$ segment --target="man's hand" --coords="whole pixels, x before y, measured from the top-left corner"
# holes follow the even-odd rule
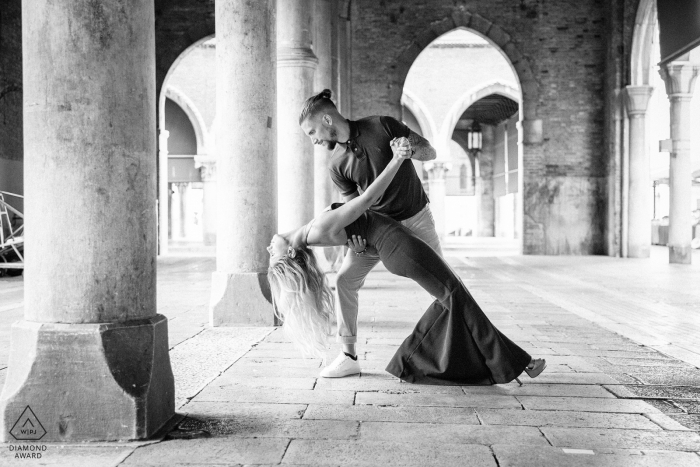
[[[355,256],[360,256],[365,253],[366,249],[366,242],[361,236],[352,235],[347,241],[348,247],[357,255]]]

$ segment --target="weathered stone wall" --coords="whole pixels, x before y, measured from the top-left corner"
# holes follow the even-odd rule
[[[596,254],[605,252],[605,215],[608,154],[604,144],[605,131],[606,9],[603,2],[562,1],[558,2],[466,1],[382,1],[361,0],[354,2],[352,22],[353,28],[353,115],[380,114],[399,115],[399,101],[406,72],[419,52],[439,35],[457,27],[466,27],[484,35],[501,48],[510,59],[519,77],[524,96],[524,119],[542,120],[543,138],[542,143],[526,144],[524,148],[524,249],[527,254]]]
[[[4,0],[0,17],[0,158],[12,160],[22,160],[22,58],[21,25],[21,0]]]
[[[22,58],[21,13],[21,0],[4,0],[0,8],[0,186],[0,191],[23,194],[23,141]],[[5,199],[22,212],[24,208],[22,200],[9,197]]]

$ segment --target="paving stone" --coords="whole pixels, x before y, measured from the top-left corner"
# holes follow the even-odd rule
[[[429,395],[423,394],[392,394],[363,392],[356,395],[356,404],[365,404],[389,406],[407,406],[478,407],[507,408],[521,408],[521,404],[512,396],[470,395],[455,396],[440,394]]]
[[[601,386],[593,385],[575,385],[553,384],[527,384],[527,379],[522,387],[516,383],[488,386],[462,386],[464,393],[468,395],[475,394],[509,395],[518,396],[556,396],[579,397],[612,398],[616,397]]]
[[[624,367],[623,372],[636,378],[645,384],[654,385],[689,385],[700,386],[700,370],[694,368],[690,369],[681,367],[663,366],[658,367],[631,367]]]
[[[671,414],[667,416],[673,419],[684,426],[691,430],[700,432],[700,415],[694,414]]]
[[[690,429],[672,418],[665,414],[653,413],[648,413],[644,415],[665,430],[672,431],[687,431]]]
[[[320,372],[320,368],[297,368],[281,366],[263,366],[255,364],[236,364],[227,370],[227,373],[240,377],[280,377],[305,378],[318,377]]]
[[[627,430],[613,429],[581,428],[567,428],[543,427],[542,431],[550,442],[555,446],[587,449],[606,448],[642,449],[657,450],[694,451],[700,451],[700,434],[694,432],[668,431]]]
[[[258,403],[254,404],[248,403],[210,402],[199,402],[193,401],[181,408],[180,412],[197,417],[233,418],[240,417],[267,417],[272,418],[295,419],[301,418],[307,406],[306,404],[266,404]]]
[[[535,378],[529,378],[524,372],[521,376],[524,383],[535,384],[546,384],[550,383],[565,384],[615,384],[617,381],[610,376],[604,373],[569,373],[565,374],[549,373],[546,368],[545,371]]]
[[[464,394],[460,386],[419,385],[403,382],[397,378],[388,379],[386,378],[369,378],[365,375],[359,378],[319,378],[315,386],[315,390],[330,390],[334,391],[341,390],[353,390],[360,392],[376,391],[380,392],[402,394],[416,393],[425,394],[447,394],[456,396],[460,396]]]
[[[700,400],[700,387],[686,386],[664,386],[654,385],[650,386],[642,385],[625,385],[624,388],[631,394],[639,398],[643,398],[676,399]],[[616,391],[616,389],[614,388],[610,390]]]
[[[226,328],[211,328],[184,342],[170,351],[170,356],[175,382],[176,408],[187,402],[187,398],[194,396],[206,384],[244,355],[251,347],[270,332],[270,328],[250,328],[246,327],[234,328],[228,327]]]
[[[248,353],[237,361],[235,365],[240,366],[259,365],[265,367],[271,367],[308,368],[321,369],[322,359],[314,359],[292,358],[282,359],[275,357],[258,357],[252,356]]]
[[[474,444],[489,445],[499,442],[509,444],[516,444],[532,446],[541,446],[549,444],[537,428],[522,426],[492,426],[444,424],[404,423],[388,422],[362,422],[360,428],[360,439],[383,440],[394,442],[414,442],[418,443],[433,442],[464,444]]]
[[[693,367],[685,362],[665,359],[652,359],[646,360],[635,358],[626,358],[604,357],[603,360],[612,365],[617,366],[631,366],[640,367],[653,366],[676,367],[682,367],[688,368]]]
[[[522,404],[526,410],[563,410],[587,412],[631,413],[647,413],[658,412],[658,410],[643,401],[639,400],[610,399],[600,398],[575,398],[553,397],[521,396],[516,397]]]
[[[188,417],[177,426],[183,430],[205,430],[214,436],[226,436],[251,438],[260,437],[269,437],[303,439],[352,439],[357,438],[359,430],[359,421],[327,420],[316,420],[312,419],[294,420],[259,418],[211,419],[198,417],[198,418]]]
[[[643,415],[635,414],[606,413],[563,411],[494,409],[476,408],[476,412],[484,425],[510,425],[574,427],[609,428],[632,429],[661,430],[660,426]]]
[[[354,420],[359,421],[376,421],[430,423],[445,423],[478,425],[480,423],[473,408],[437,407],[403,407],[368,405],[335,406],[310,404],[304,415],[304,419]]]
[[[53,444],[42,444],[47,450],[34,452],[40,458],[21,458],[16,456],[24,454],[32,454],[31,452],[15,451],[23,444],[3,443],[0,447],[0,465],[10,467],[33,465],[84,467],[93,467],[99,465],[117,465],[134,451],[135,447],[123,446],[92,446],[88,447],[82,446],[69,446]]]
[[[688,413],[693,414],[700,414],[700,401],[692,401],[678,400],[674,400],[673,403],[680,407]]]
[[[330,441],[292,440],[284,456],[284,464],[293,463],[315,465],[388,466],[450,466],[463,465],[465,459],[469,459],[469,467],[497,467],[496,462],[488,447],[477,445],[467,445],[451,444],[448,449],[443,443],[436,443],[429,445],[421,443],[398,443],[360,440],[356,441]]]
[[[562,448],[548,447],[529,450],[518,446],[496,444],[491,447],[501,467],[520,467],[524,466],[553,467],[571,466],[584,467],[700,467],[700,458],[694,454],[682,452],[662,452],[664,451],[637,453],[606,453],[594,452],[594,454],[577,452],[565,452]]]
[[[154,465],[172,465],[183,461],[183,455],[202,464],[230,463],[244,464],[279,463],[289,443],[289,439],[267,438],[202,438],[191,440],[172,440],[138,448],[126,460],[123,465],[149,466]]]
[[[281,389],[239,388],[234,390],[229,386],[210,385],[192,400],[197,402],[210,401],[219,401],[253,403],[303,404],[315,403],[320,404],[339,404],[352,405],[355,397],[355,391],[328,391]]]
[[[686,413],[686,411],[675,403],[671,401],[664,400],[650,399],[641,399],[645,402],[651,406],[666,414]]]
[[[226,372],[214,380],[211,384],[223,387],[230,387],[232,391],[242,387],[255,388],[274,388],[297,389],[313,389],[316,384],[316,377],[299,378],[269,377],[253,377],[233,374]]]

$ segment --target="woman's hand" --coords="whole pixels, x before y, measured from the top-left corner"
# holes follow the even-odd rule
[[[394,158],[402,161],[406,159],[410,159],[413,153],[410,142],[407,137],[402,137],[398,138],[394,138],[390,143]]]
[[[366,242],[361,236],[352,235],[347,241],[348,247],[357,255],[355,256],[360,256],[365,253],[366,249]]]

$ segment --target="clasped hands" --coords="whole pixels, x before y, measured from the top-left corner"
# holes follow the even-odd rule
[[[398,138],[391,139],[390,145],[394,156],[400,159],[410,159],[413,154],[410,141],[405,137]]]

